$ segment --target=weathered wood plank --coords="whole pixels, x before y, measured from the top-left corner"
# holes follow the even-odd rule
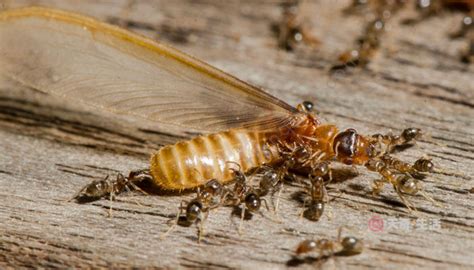
[[[265,89],[291,104],[296,104],[302,100],[314,100],[323,120],[368,133],[399,131],[408,126],[420,127],[432,137],[397,155],[411,161],[427,153],[445,173],[435,174],[424,182],[427,193],[444,204],[445,208],[436,207],[420,197],[410,198],[419,208],[418,218],[442,222],[439,230],[404,230],[399,226],[376,233],[368,229],[368,223],[375,215],[391,222],[395,218],[415,220],[398,201],[390,186],[377,198],[370,194],[371,183],[377,176],[361,168],[358,175],[342,171],[330,189],[335,199],[328,205],[328,214],[316,223],[300,218],[301,205],[295,199],[296,187],[285,187],[280,204],[279,223],[267,212],[244,223],[244,235],[237,234],[238,217],[230,219],[231,209],[223,208],[212,212],[206,224],[207,235],[202,244],[196,244],[196,229],[179,227],[162,241],[159,235],[168,229],[167,221],[175,215],[180,201],[192,196],[144,195],[138,192],[120,196],[114,203],[105,200],[82,205],[67,201],[82,186],[94,179],[147,166],[149,153],[161,146],[184,138],[164,127],[138,121],[134,122],[59,100],[5,81],[0,82],[0,267],[136,267],[283,268],[288,267],[293,249],[300,240],[311,237],[334,237],[340,225],[352,226],[352,233],[364,239],[367,249],[359,256],[331,259],[321,266],[344,268],[427,269],[452,267],[469,269],[474,267],[474,217],[472,197],[474,162],[474,85],[473,66],[458,62],[458,52],[463,46],[462,42],[449,40],[445,35],[456,27],[460,15],[450,14],[413,26],[400,26],[394,22],[379,55],[367,69],[330,74],[328,69],[338,54],[352,45],[364,24],[359,17],[344,17],[339,13],[348,1],[308,1],[305,10],[315,35],[324,41],[318,50],[303,49],[288,53],[278,50],[270,25],[279,18],[281,10],[275,1],[138,1],[126,12],[127,1],[72,1],[7,1],[10,7],[35,3],[77,11],[127,26],[134,30],[160,39]],[[113,217],[106,217],[109,206],[113,206]],[[292,235],[291,230],[298,230],[300,235]]]

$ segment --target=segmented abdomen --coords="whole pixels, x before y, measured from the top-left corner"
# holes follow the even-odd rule
[[[151,159],[151,173],[156,184],[165,189],[184,189],[196,187],[205,183],[210,179],[217,178],[222,184],[232,179],[232,174],[229,168],[237,168],[236,163],[240,165],[241,170],[245,172],[260,165],[272,163],[278,161],[278,154],[276,150],[266,144],[271,134],[236,130],[232,130],[209,135],[197,137],[191,140],[181,142],[161,148]]]

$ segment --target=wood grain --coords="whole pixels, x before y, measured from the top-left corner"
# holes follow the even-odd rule
[[[401,12],[384,38],[382,49],[367,69],[356,69],[335,73],[327,72],[339,53],[353,45],[365,22],[359,17],[343,17],[340,11],[349,1],[306,1],[305,13],[315,35],[324,42],[318,49],[301,48],[291,53],[278,50],[270,25],[280,18],[281,8],[276,1],[135,1],[130,5],[125,1],[4,1],[4,7],[38,4],[85,13],[161,40],[263,88],[293,105],[304,100],[313,100],[322,119],[344,128],[353,127],[362,133],[398,132],[409,126],[421,127],[428,136],[415,146],[396,155],[411,162],[426,153],[442,171],[424,180],[425,191],[445,206],[437,207],[418,196],[410,199],[418,208],[418,214],[410,214],[400,203],[394,191],[388,186],[378,198],[370,195],[371,183],[377,176],[359,167],[357,175],[349,167],[337,170],[335,183],[330,186],[333,200],[328,204],[327,215],[315,223],[299,217],[302,205],[296,200],[298,188],[287,186],[282,193],[277,220],[268,210],[244,223],[242,236],[237,233],[238,218],[231,216],[232,209],[222,208],[212,212],[206,224],[206,237],[201,244],[196,243],[196,228],[179,227],[163,240],[159,236],[168,229],[167,221],[175,215],[180,201],[191,198],[193,194],[171,195],[157,194],[146,196],[138,192],[124,194],[112,202],[104,200],[87,204],[79,204],[67,201],[84,185],[107,175],[147,167],[150,153],[162,146],[191,136],[174,132],[168,128],[108,114],[48,96],[2,79],[0,86],[0,268],[42,267],[47,268],[147,267],[160,268],[294,268],[415,269],[473,269],[474,231],[473,175],[474,169],[474,66],[460,63],[458,53],[465,43],[451,40],[446,35],[458,26],[460,14],[446,14],[413,26],[402,26],[397,21],[411,15],[409,11]],[[306,238],[336,237],[337,229],[342,225],[351,227],[349,233],[364,239],[365,251],[359,256],[331,258],[323,262],[308,264],[292,260],[292,252],[299,241]],[[397,220],[414,222],[422,220],[440,222],[441,229],[386,227]],[[374,215],[383,218],[386,228],[377,234],[367,227]],[[112,218],[107,215],[110,207],[114,208]]]

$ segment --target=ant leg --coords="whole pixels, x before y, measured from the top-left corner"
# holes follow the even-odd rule
[[[242,205],[241,217],[238,230],[239,235],[242,235],[242,230],[243,222],[245,215],[246,208],[245,205]]]
[[[382,179],[374,181],[373,186],[373,194],[378,195],[381,191],[385,183],[391,183],[400,198],[404,204],[411,212],[412,208],[412,204],[407,201],[404,197],[404,195],[401,191],[400,187],[399,180],[398,181],[399,176],[395,175],[386,165],[383,161],[379,160],[369,160],[365,166],[370,170],[379,173],[382,177]]]
[[[182,200],[178,209],[178,214],[177,212],[176,218],[170,227],[165,233],[161,234],[160,239],[164,239],[170,232],[174,230],[179,223],[179,218],[180,218],[182,214],[184,209],[186,209],[186,206],[187,202]],[[168,226],[169,225],[169,221],[173,221],[172,220],[171,218],[168,222]]]
[[[410,212],[414,210],[415,211],[417,211],[416,207],[410,202],[406,199],[401,190],[399,186],[394,186],[394,188],[397,193],[399,197],[402,201],[404,205],[408,208]]]
[[[388,184],[388,182],[385,178],[381,178],[383,179],[375,180],[373,181],[372,188],[372,194],[375,196],[381,195],[380,194],[384,187],[387,182]]]
[[[204,231],[204,222],[207,220],[209,212],[207,211],[206,211],[203,218],[201,220],[201,218],[199,219],[198,234],[198,243],[200,243],[202,238],[203,237],[205,232]]]
[[[281,187],[280,187],[277,195],[277,199],[274,206],[274,213],[276,217],[277,215],[277,213],[279,205],[281,194],[284,188],[283,186]],[[273,197],[273,192],[272,195]]]
[[[114,198],[114,193],[112,192],[110,192],[109,197],[109,202],[110,204],[108,214],[109,217],[112,217],[112,202]]]

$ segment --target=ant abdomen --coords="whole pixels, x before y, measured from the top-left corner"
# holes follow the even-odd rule
[[[186,208],[186,220],[191,223],[195,222],[200,216],[202,212],[203,205],[199,201],[195,200],[189,203]]]
[[[429,159],[424,158],[420,158],[415,162],[413,166],[414,168],[415,169],[420,172],[431,172],[434,170],[434,166],[433,162]]]
[[[347,256],[356,255],[362,253],[363,249],[363,242],[359,239],[352,236],[348,236],[343,238],[341,242],[342,248],[342,250],[337,254]]]
[[[244,199],[246,208],[251,212],[255,212],[259,210],[261,205],[261,201],[260,197],[256,194],[252,192],[248,194],[247,194]]]
[[[318,202],[313,202],[304,212],[304,216],[308,219],[312,221],[318,221],[324,213],[325,203],[320,201]]]
[[[421,188],[421,184],[415,179],[414,178],[407,175],[401,175],[397,177],[397,185],[400,190],[404,193],[412,195],[415,195]]]

